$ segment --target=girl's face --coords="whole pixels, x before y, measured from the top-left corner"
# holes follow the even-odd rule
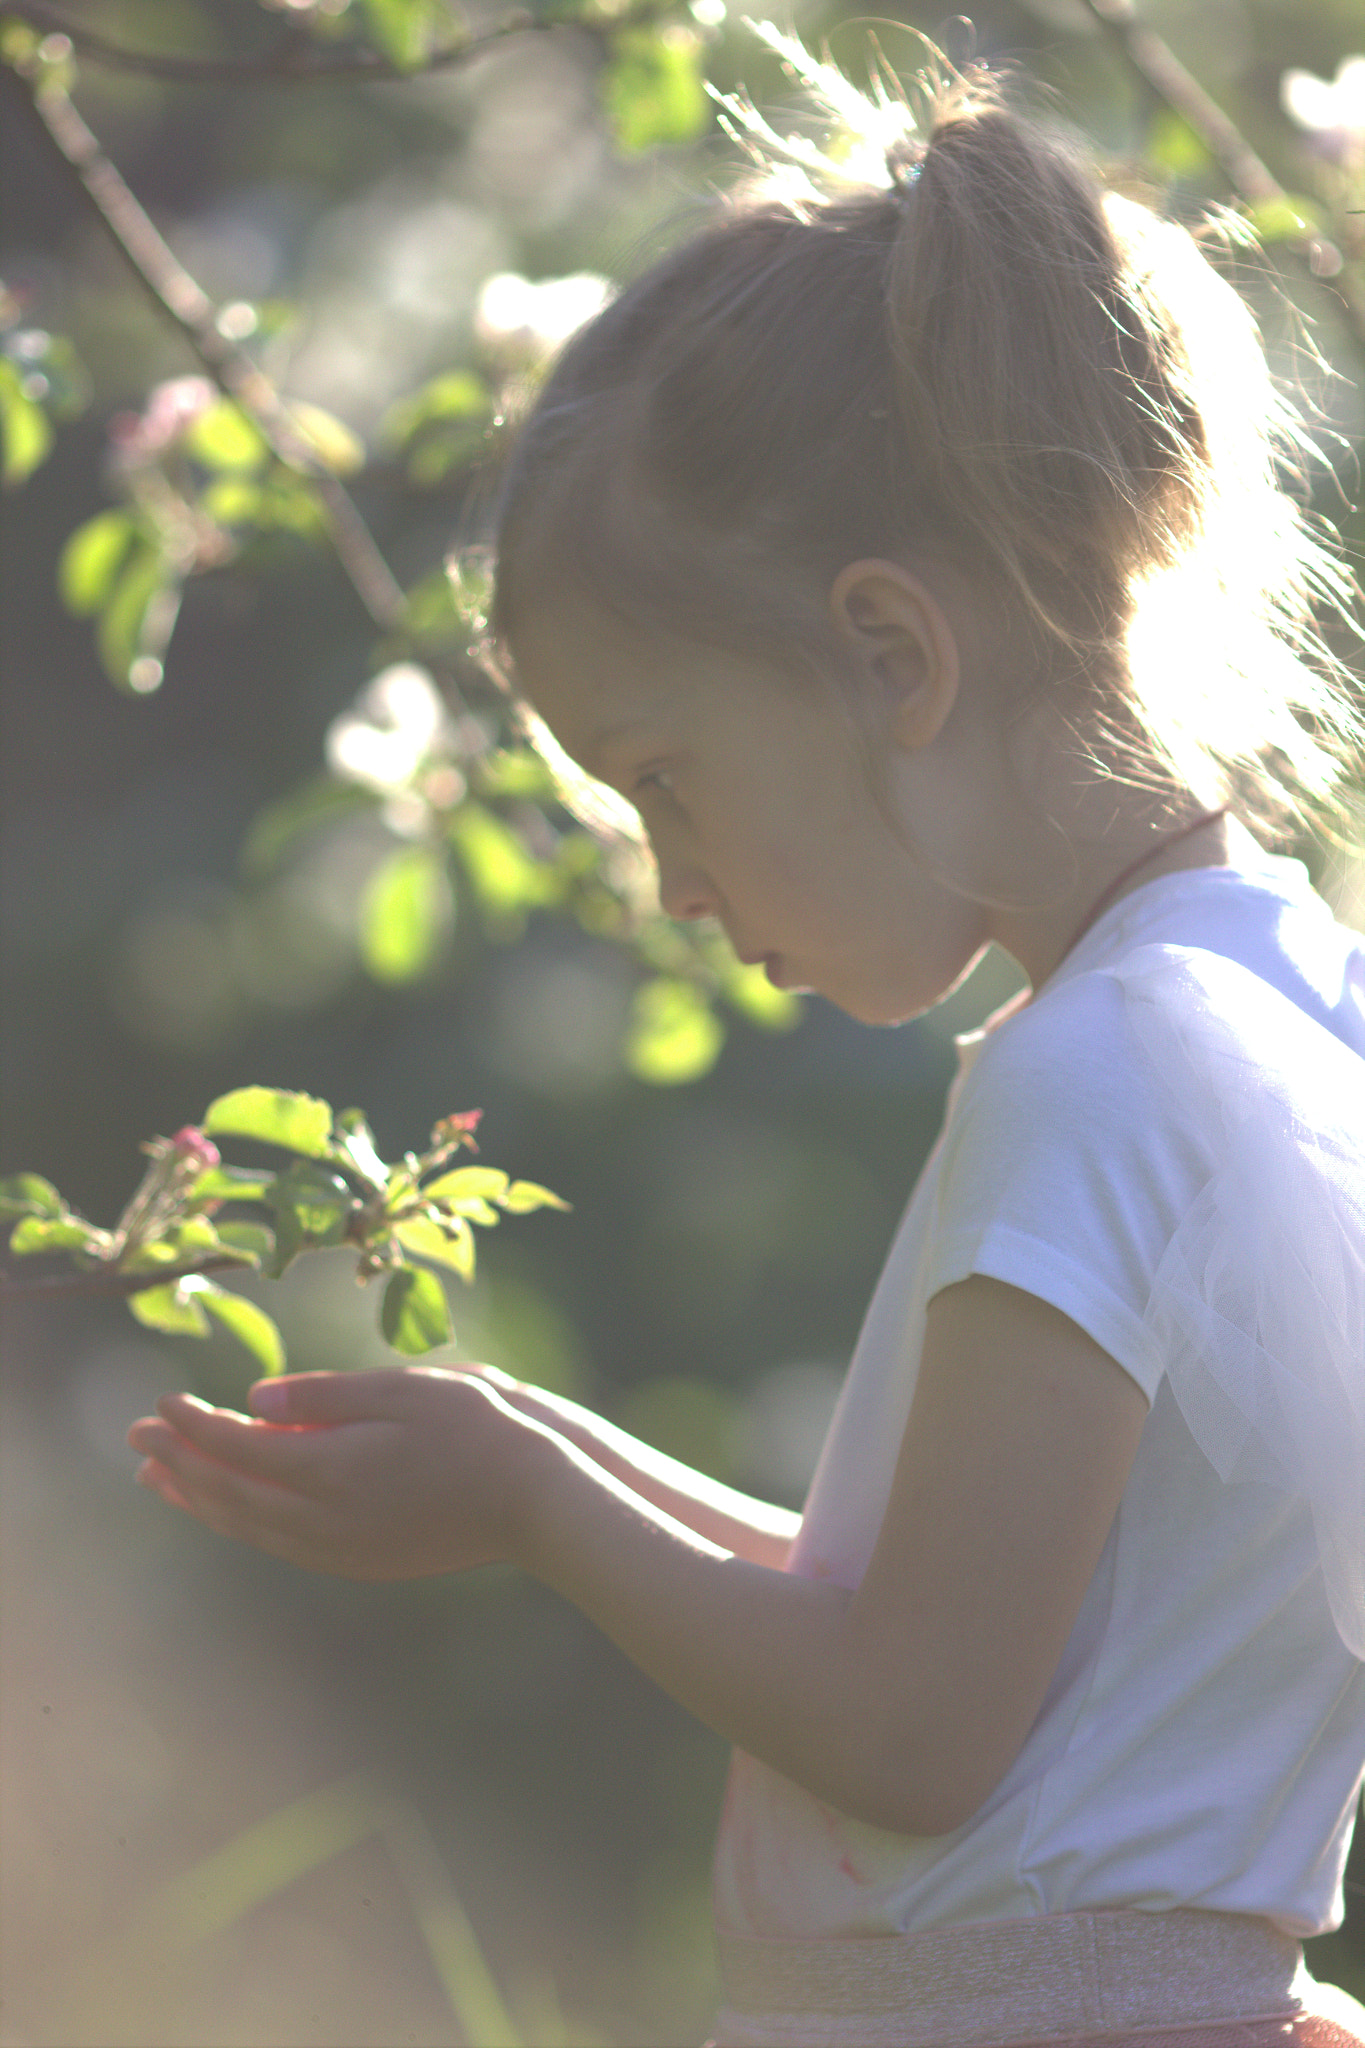
[[[637,808],[656,858],[661,905],[672,918],[715,918],[743,962],[761,964],[778,987],[816,991],[863,1022],[896,1022],[932,1006],[961,978],[989,937],[981,907],[930,877],[869,787],[866,740],[836,690],[783,678],[738,655],[661,639],[646,643],[613,620],[557,609],[518,630],[515,652],[522,688],[561,746],[586,772],[617,790]]]

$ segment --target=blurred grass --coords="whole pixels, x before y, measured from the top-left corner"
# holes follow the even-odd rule
[[[485,1960],[477,1938],[428,1830],[411,1804],[385,1791],[366,1774],[354,1774],[291,1802],[247,1828],[152,1895],[136,1911],[129,1926],[79,1971],[87,1986],[137,1971],[137,1966],[163,1960],[226,1932],[300,1879],[353,1846],[376,1836],[382,1844],[405,1894],[462,2040],[473,2048],[569,2048],[569,2032],[551,1988],[541,1991],[533,2043],[518,2029]]]

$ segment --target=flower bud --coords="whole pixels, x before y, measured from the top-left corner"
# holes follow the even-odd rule
[[[192,1161],[202,1170],[220,1165],[220,1153],[211,1140],[197,1127],[185,1126],[175,1133],[169,1142],[171,1151],[176,1158]]]

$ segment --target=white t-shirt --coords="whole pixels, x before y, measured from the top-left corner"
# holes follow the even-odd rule
[[[847,1818],[742,1752],[735,1755],[714,1866],[717,1920],[734,1934],[798,1937],[869,1935],[1078,1910],[1193,1907],[1263,1915],[1302,1938],[1341,1924],[1343,1871],[1365,1768],[1365,1671],[1335,1626],[1309,1504],[1258,1478],[1225,1484],[1194,1437],[1145,1313],[1157,1269],[1208,1168],[1124,1022],[1125,989],[1111,971],[1132,958],[1178,969],[1186,956],[1234,977],[1245,968],[1365,1059],[1365,940],[1335,922],[1298,863],[1265,856],[1239,833],[1237,866],[1181,871],[1136,888],[1101,918],[1033,1000],[959,1044],[960,1067],[942,1137],[916,1188],[871,1305],[808,1498],[789,1570],[856,1586],[872,1556],[914,1388],[927,1302],[938,1289],[977,1272],[1017,1285],[1062,1309],[1135,1377],[1152,1406],[1115,1524],[1038,1718],[1010,1771],[966,1826],[944,1837],[904,1837]],[[1365,1366],[1350,1335],[1348,1368],[1358,1402]]]

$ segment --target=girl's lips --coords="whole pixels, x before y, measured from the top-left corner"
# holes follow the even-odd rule
[[[776,953],[769,953],[761,955],[738,955],[741,965],[748,967],[761,967],[770,983],[774,988],[785,988],[787,984],[782,972],[782,956]]]

